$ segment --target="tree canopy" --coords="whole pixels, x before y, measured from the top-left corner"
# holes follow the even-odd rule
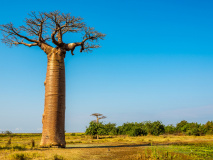
[[[81,46],[80,52],[85,52],[92,51],[93,48],[98,48],[101,46],[98,44],[96,44],[100,38],[103,40],[106,35],[97,31],[93,28],[88,26],[83,22],[83,18],[73,16],[69,13],[66,14],[59,11],[48,12],[30,12],[29,17],[25,19],[25,25],[20,26],[16,27],[11,23],[0,25],[0,29],[3,33],[3,37],[2,42],[9,46],[18,45],[24,45],[29,47],[33,46],[37,46],[41,47],[42,43],[53,47],[52,45],[53,44],[58,48],[66,49],[64,50],[68,51],[72,51],[71,52],[73,56],[75,54],[73,52],[76,46]],[[64,43],[63,38],[64,34],[69,32],[74,33],[82,33],[82,39],[80,42]],[[52,44],[50,42],[48,41],[52,41]]]

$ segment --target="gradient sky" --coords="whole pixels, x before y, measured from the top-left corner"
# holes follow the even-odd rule
[[[5,24],[11,22],[16,26],[22,25],[25,18],[29,12],[34,11],[47,12],[57,10],[77,16],[81,16],[88,25],[103,33],[107,34],[105,40],[100,42],[102,48],[97,49],[90,53],[79,53],[79,47],[75,51],[75,57],[68,52],[65,59],[66,71],[66,132],[84,132],[90,121],[96,119],[90,114],[98,112],[108,117],[102,121],[106,123],[110,122],[120,125],[126,122],[136,122],[161,120],[164,124],[175,124],[183,120],[191,122],[205,123],[212,119],[213,104],[213,2],[209,0],[148,0],[82,0],[78,1],[64,0],[60,2],[51,0],[33,1],[24,0],[20,1],[11,0],[10,2],[2,1],[0,7],[0,24]],[[44,84],[47,62],[46,54],[37,47],[31,47],[21,46],[9,48],[4,44],[0,43],[0,54],[1,58],[0,67],[0,131],[9,130],[13,132],[41,132],[42,126],[41,120],[44,108]],[[65,36],[65,42],[69,43],[75,41],[75,37]]]

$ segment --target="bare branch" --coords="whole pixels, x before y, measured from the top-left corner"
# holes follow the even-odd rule
[[[84,51],[85,52],[89,52],[93,51],[90,49],[96,48],[100,48],[100,45],[98,44],[99,45],[95,44],[97,45],[90,43],[93,42],[98,42],[99,39],[104,40],[104,37],[107,35],[100,32],[97,32],[94,28],[88,27],[84,27],[84,31],[85,33],[83,37],[84,38],[82,42],[81,43],[81,47],[80,52]],[[85,41],[90,41],[88,42]]]
[[[71,54],[74,55],[74,51],[77,46],[81,46],[80,52],[91,52],[92,50],[92,49],[96,48],[100,48],[100,45],[98,44],[93,44],[94,42],[98,42],[99,39],[103,40],[106,35],[107,34],[105,34],[95,31],[95,29],[90,27],[84,27],[84,31],[85,33],[83,37],[83,40],[80,42],[70,43],[65,45],[65,49],[68,51],[71,50]]]
[[[45,41],[44,40],[42,36],[43,33],[46,33],[47,24],[46,22],[48,18],[42,13],[39,12],[37,16],[35,12],[31,12],[31,14],[28,14],[33,18],[31,19],[26,18],[26,21],[27,27],[22,27],[25,28],[26,32],[27,32],[31,35],[35,35],[39,37],[38,38],[39,42]]]
[[[51,35],[52,41],[55,45],[60,46],[60,44],[55,38],[56,33],[59,31],[60,25],[59,19],[58,15],[61,13],[57,11],[53,11],[55,12],[45,13],[43,14],[52,21],[52,23],[51,27],[53,31]],[[53,27],[54,26],[56,27]]]
[[[32,18],[26,18],[25,21],[26,25],[25,26],[23,25],[18,28],[15,28],[12,23],[7,24],[5,25],[1,25],[0,28],[4,36],[3,40],[2,38],[2,42],[6,43],[7,45],[12,46],[13,44],[17,45],[18,44],[23,44],[27,46],[35,46],[35,42],[38,45],[45,42],[46,39],[47,41],[47,38],[44,39],[42,36],[43,33],[46,33],[46,27],[47,29],[46,23],[47,17],[41,13],[36,14],[35,12],[32,12],[28,15]],[[24,42],[23,39],[29,42],[33,42],[33,45]],[[31,37],[33,38],[30,38]]]
[[[103,117],[99,117],[99,119],[104,119],[108,117],[105,116],[101,116]]]
[[[16,45],[22,44],[29,47],[35,46],[38,46],[38,44],[36,43],[29,44],[22,42],[14,42],[15,46]]]
[[[20,34],[20,33],[22,29],[21,26],[19,29],[12,26],[14,25],[11,23],[5,25],[1,25],[1,29],[0,30],[8,34],[9,35],[17,36],[21,38],[23,38],[30,42],[36,42],[36,43],[39,41],[32,39],[31,39],[27,37]]]
[[[57,40],[56,42],[55,35],[56,34],[58,30],[56,29],[51,35],[52,41],[55,45],[60,46],[60,44]]]
[[[20,42],[20,38],[22,38],[22,40],[21,40],[23,43],[23,39],[29,41],[29,42],[38,43],[39,41],[35,39],[31,39],[21,34],[21,31],[25,30],[21,27],[17,28],[13,27],[13,25],[14,24],[10,23],[5,25],[0,25],[0,30],[2,31],[4,38],[3,37],[2,42],[8,44],[9,46],[13,46],[11,45],[15,44],[14,41],[19,42]]]
[[[99,44],[95,45],[96,44],[91,44],[87,42],[87,43],[84,44],[84,52],[92,52],[92,49],[96,48],[100,48],[101,46]]]
[[[32,11],[29,15],[29,18],[25,18],[25,25],[20,26],[19,28],[15,28],[12,23],[4,25],[0,25],[0,29],[2,32],[4,37],[1,41],[9,46],[22,44],[28,46],[35,46],[36,43],[40,48],[42,43],[51,46],[45,41],[51,40],[57,47],[65,49],[67,51],[71,51],[72,55],[74,55],[74,51],[77,46],[80,46],[80,52],[88,52],[92,51],[92,49],[101,47],[97,44],[96,44],[99,40],[103,40],[106,35],[97,31],[93,28],[89,27],[86,27],[85,23],[83,22],[83,18],[71,16],[70,12],[69,14],[60,13],[59,11],[49,12],[50,13],[42,12],[37,13]],[[83,32],[82,41],[65,44],[62,39],[64,34],[69,32],[76,33]],[[51,35],[49,38],[48,34]]]
[[[105,34],[100,33],[102,32],[97,32],[94,28],[88,27],[84,27],[84,31],[85,33],[83,37],[85,39],[83,41],[85,42],[87,40],[93,41],[95,40],[98,41],[96,40],[100,39],[104,40],[104,37],[107,35]]]
[[[52,38],[52,42],[56,45],[60,47],[63,45],[62,37],[63,35],[64,34],[68,32],[77,32],[81,31],[84,26],[85,26],[83,22],[81,22],[82,20],[82,18],[78,17],[70,16],[70,14],[64,14],[63,12],[61,15],[59,11],[53,11],[55,12],[45,13],[44,13],[46,17],[48,17],[52,23],[51,27],[52,31],[51,38]],[[55,39],[55,35],[57,35],[58,41]]]

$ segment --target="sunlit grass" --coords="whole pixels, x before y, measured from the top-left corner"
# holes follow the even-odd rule
[[[140,160],[145,159],[193,159],[213,159],[213,136],[176,136],[172,135],[150,136],[128,137],[130,136],[100,136],[100,139],[95,139],[91,136],[87,136],[82,133],[66,133],[66,138],[67,148],[64,149],[60,148],[39,148],[39,143],[41,138],[41,134],[20,134],[4,135],[0,135],[0,159],[48,159],[63,159],[72,160],[90,159],[105,160],[112,159],[123,160],[136,159]],[[33,148],[32,144],[34,139],[35,144]],[[7,143],[11,138],[11,144]]]

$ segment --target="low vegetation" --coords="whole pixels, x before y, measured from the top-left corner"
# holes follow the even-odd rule
[[[66,148],[39,148],[39,144],[41,139],[41,133],[32,134],[28,133],[18,134],[6,131],[0,134],[0,160],[29,160],[33,159],[52,160],[80,160],[84,159],[93,160],[107,160],[111,159],[120,160],[181,160],[203,160],[209,160],[213,159],[213,122],[210,121],[205,124],[190,123],[186,121],[182,121],[175,126],[171,125],[164,125],[159,121],[152,122],[148,121],[147,122],[137,123],[125,123],[121,126],[116,126],[116,124],[110,123],[107,124],[91,122],[87,128],[85,133],[66,133]],[[95,139],[98,133],[100,139]]]
[[[135,122],[136,123],[125,123],[121,126],[116,127],[116,124],[112,123],[104,124],[100,122],[98,123],[94,122],[90,122],[89,126],[86,130],[85,134],[88,135],[94,135],[92,136],[99,135],[122,135],[137,136],[154,135],[156,136],[164,134],[186,135],[192,135],[196,136],[207,135],[213,135],[213,121],[209,121],[205,124],[199,124],[195,122],[190,123],[184,120],[180,122],[175,126],[171,125],[165,125],[161,123],[163,122],[158,121],[150,122],[152,121],[147,121],[139,123]]]
[[[136,137],[125,135],[103,135],[98,138],[100,139],[94,139],[94,137],[83,133],[66,133],[66,142],[67,144],[65,149],[61,148],[39,148],[39,143],[41,138],[41,134],[11,134],[7,135],[3,134],[0,134],[0,160],[26,160],[30,159],[57,160],[80,160],[84,159],[93,160],[107,160],[111,159],[120,160],[136,160],[134,159],[143,160],[155,160],[159,159],[166,160],[187,159],[191,160],[200,159],[204,159],[208,160],[213,159],[213,135],[198,136],[194,136],[166,135],[165,134],[157,136],[150,135],[144,136],[136,136]],[[9,138],[11,143],[9,145],[8,143]]]

